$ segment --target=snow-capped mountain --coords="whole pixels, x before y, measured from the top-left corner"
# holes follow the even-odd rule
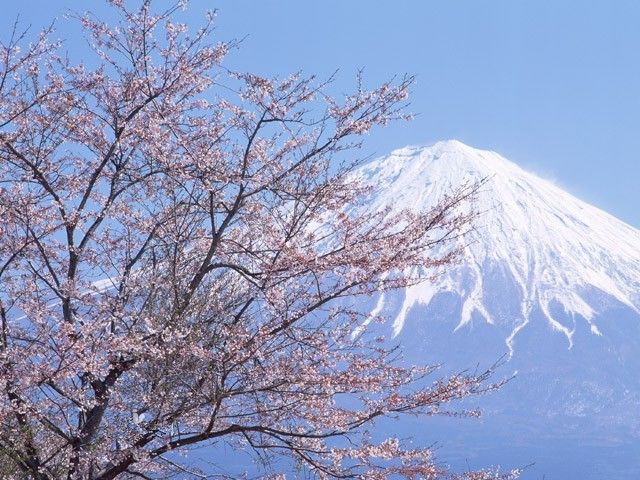
[[[486,412],[481,422],[443,423],[441,429],[428,422],[408,426],[412,433],[429,441],[443,440],[442,457],[463,467],[475,457],[475,467],[496,463],[522,465],[537,462],[523,478],[640,478],[640,262],[640,231],[567,193],[552,182],[530,173],[494,152],[478,150],[456,141],[443,141],[428,147],[405,147],[362,166],[356,174],[376,187],[368,202],[368,208],[428,208],[456,187],[486,178],[472,207],[479,212],[473,229],[461,241],[464,248],[460,263],[445,268],[435,280],[373,298],[361,307],[390,319],[391,336],[401,345],[410,363],[442,363],[451,370],[486,366],[507,353],[500,375],[506,376],[517,371],[517,377],[492,396],[480,398],[475,405]]]
[[[368,181],[379,187],[372,200],[375,207],[391,205],[397,208],[428,208],[449,191],[466,183],[486,179],[473,206],[479,213],[474,230],[464,237],[464,261],[457,268],[447,268],[434,283],[421,284],[407,290],[404,301],[394,321],[395,335],[402,330],[408,312],[416,303],[429,304],[436,293],[455,292],[464,300],[457,329],[469,322],[475,312],[487,323],[511,327],[505,340],[510,350],[518,333],[531,319],[532,310],[539,308],[550,326],[567,337],[567,346],[571,348],[577,321],[587,322],[593,335],[602,335],[594,316],[606,307],[606,299],[618,302],[640,313],[640,232],[605,212],[574,197],[551,182],[526,171],[494,152],[477,150],[452,139],[425,148],[409,147],[397,150],[364,166],[359,172]],[[502,291],[511,303],[515,294],[519,300],[520,308],[517,314],[490,308],[500,294],[485,284],[488,272],[511,280],[517,291]],[[562,320],[556,312],[559,308],[566,314]]]

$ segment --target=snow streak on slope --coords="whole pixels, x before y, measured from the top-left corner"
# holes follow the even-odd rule
[[[446,270],[435,282],[418,285],[406,290],[404,302],[394,322],[394,333],[399,333],[409,310],[417,304],[429,304],[435,294],[447,291],[459,294],[463,302],[461,318],[458,328],[470,321],[475,312],[489,323],[507,326],[510,333],[505,340],[511,350],[515,335],[530,321],[532,311],[538,309],[554,329],[564,333],[571,348],[577,317],[589,323],[592,334],[601,335],[593,317],[602,303],[595,300],[594,292],[617,301],[640,313],[640,232],[605,212],[574,197],[552,183],[524,170],[496,153],[474,149],[456,141],[445,141],[426,148],[409,147],[397,150],[362,167],[358,174],[379,188],[371,198],[372,208],[428,208],[454,188],[468,182],[487,178],[488,182],[482,187],[475,208],[481,212],[474,231],[465,238],[464,261],[458,266]],[[491,271],[516,285],[519,295],[519,311],[508,318],[495,318],[487,307],[489,296],[500,296],[500,285],[486,285]]]

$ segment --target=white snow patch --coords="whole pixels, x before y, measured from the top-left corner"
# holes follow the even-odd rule
[[[474,231],[465,239],[464,258],[460,265],[450,267],[432,282],[406,288],[404,303],[393,323],[393,330],[396,335],[403,329],[408,312],[416,304],[429,304],[438,292],[449,291],[461,295],[463,305],[457,329],[469,322],[474,312],[478,312],[489,324],[502,323],[511,332],[505,341],[512,354],[515,336],[529,323],[533,310],[541,311],[551,328],[565,335],[571,349],[576,321],[587,321],[593,335],[602,335],[592,320],[598,308],[588,291],[599,291],[640,313],[640,231],[567,193],[553,183],[528,172],[494,152],[474,149],[454,140],[437,143],[428,147],[405,147],[365,165],[355,174],[379,188],[370,198],[369,208],[428,209],[454,188],[469,182],[489,179],[480,191],[474,208],[481,212]],[[489,294],[500,295],[484,284],[489,267],[501,271],[513,279],[522,301],[522,315],[517,318],[505,319],[492,318],[486,307]],[[558,305],[574,321],[571,327],[561,323],[550,311],[550,304]],[[376,311],[381,311],[385,304],[377,304]]]

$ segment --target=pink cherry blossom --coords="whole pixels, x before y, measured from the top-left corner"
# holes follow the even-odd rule
[[[221,62],[233,45],[213,40],[213,13],[195,33],[176,20],[185,1],[156,14],[148,0],[132,11],[121,1],[109,1],[121,19],[112,25],[88,13],[79,18],[96,57],[86,64],[71,64],[43,34],[28,45],[16,26],[9,42],[0,46],[0,475],[7,479],[64,479],[167,478],[173,472],[184,478],[201,478],[195,470],[169,454],[212,443],[290,459],[318,478],[515,478],[517,473],[476,472],[455,476],[435,462],[432,450],[409,448],[395,437],[375,444],[365,432],[376,418],[390,415],[442,413],[441,405],[498,388],[488,372],[437,378],[434,366],[403,367],[383,340],[355,330],[367,317],[355,307],[358,298],[422,281],[457,258],[452,239],[463,233],[474,216],[458,208],[472,200],[476,186],[464,187],[426,213],[364,210],[363,198],[371,190],[351,173],[359,162],[351,161],[364,133],[404,117],[411,76],[368,90],[359,76],[355,93],[342,98],[329,97],[327,83],[297,73],[282,80],[226,71]],[[432,255],[435,245],[451,245],[447,254]],[[285,478],[283,473],[266,472],[264,478]]]

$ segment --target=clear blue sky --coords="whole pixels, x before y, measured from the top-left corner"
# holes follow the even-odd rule
[[[635,226],[640,228],[640,1],[634,0],[439,0],[383,1],[351,0],[298,1],[294,0],[192,0],[187,19],[195,23],[206,9],[217,8],[220,39],[245,38],[240,50],[229,57],[228,66],[269,75],[282,75],[299,70],[327,75],[339,67],[338,86],[345,93],[353,84],[353,74],[362,67],[371,86],[396,74],[409,73],[417,75],[410,110],[420,115],[412,122],[377,131],[369,137],[367,151],[379,155],[407,144],[422,144],[453,137],[476,147],[492,149],[557,183],[576,195],[608,211]],[[54,16],[61,16],[68,8],[104,10],[100,1],[58,0],[3,1],[0,28],[5,37],[10,23],[19,12],[23,22],[39,26]],[[59,30],[72,54],[80,51],[75,29],[62,23]]]

